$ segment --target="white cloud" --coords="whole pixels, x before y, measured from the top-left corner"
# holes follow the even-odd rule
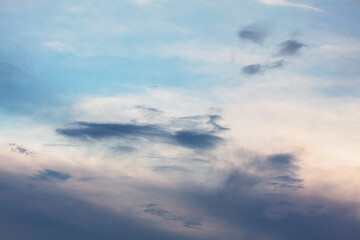
[[[287,6],[288,7],[298,7],[307,9],[320,12],[320,11],[324,11],[320,9],[309,5],[298,3],[291,2],[286,0],[258,0],[262,3],[269,5]]]
[[[134,0],[135,2],[136,3],[141,5],[145,5],[150,3],[151,0]]]
[[[60,52],[74,52],[75,50],[75,48],[71,46],[65,44],[61,42],[46,42],[45,45],[46,46],[52,49],[53,50]]]

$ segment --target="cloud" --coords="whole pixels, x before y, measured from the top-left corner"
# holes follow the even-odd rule
[[[18,145],[14,143],[10,143],[9,146],[11,147],[11,151],[14,152],[21,153],[19,154],[24,154],[30,156],[34,153],[32,151]]]
[[[293,56],[298,54],[302,48],[306,46],[305,44],[297,40],[288,40],[280,44],[280,49],[277,54],[281,56]]]
[[[194,239],[203,239],[178,233],[173,233],[154,227],[151,222],[139,220],[135,217],[124,214],[118,214],[117,212],[97,204],[93,204],[70,195],[55,186],[50,189],[46,189],[39,187],[30,189],[24,186],[24,181],[21,177],[7,174],[1,173],[0,196],[0,216],[0,234],[1,238],[16,240],[33,239],[44,239],[61,240],[65,239],[88,240],[99,240],[106,239],[110,240],[125,239],[133,240],[137,239],[162,240],[172,239],[177,240]],[[189,227],[196,226],[197,222],[192,222],[193,219],[175,215],[169,213],[168,217],[183,223],[185,227]]]
[[[214,148],[218,142],[219,144],[219,142],[223,139],[219,137],[208,133],[204,133],[193,131],[183,130],[181,131],[177,131],[173,137],[178,144],[184,147],[186,147],[196,149],[203,149]]]
[[[264,40],[268,34],[267,30],[262,26],[260,25],[253,24],[242,28],[243,29],[239,31],[238,36],[242,39],[251,41],[257,44],[262,44]]]
[[[282,59],[270,63],[264,64],[253,64],[245,66],[242,68],[242,72],[247,75],[254,75],[258,74],[263,73],[266,71],[274,69],[281,68],[285,65],[286,61]]]
[[[315,192],[309,195],[301,195],[303,179],[296,177],[299,169],[297,165],[298,161],[295,155],[288,153],[282,153],[265,156],[259,155],[252,157],[249,163],[237,169],[231,169],[225,176],[222,184],[211,189],[207,188],[196,187],[185,190],[186,201],[195,204],[195,208],[206,212],[215,218],[229,223],[239,229],[241,238],[248,239],[274,239],[291,240],[314,239],[329,239],[334,240],[343,238],[354,240],[360,236],[360,219],[354,219],[351,215],[354,205],[350,203],[340,203],[327,199],[318,197]]]
[[[153,1],[151,0],[132,0],[137,4],[142,5],[146,5],[150,3],[151,2]]]
[[[22,58],[26,58],[25,54],[21,54],[14,60],[6,53],[0,52],[0,110],[5,110],[12,113],[29,113],[34,114],[40,111],[44,107],[56,104],[56,98],[50,92],[44,84],[34,77],[30,69],[22,62]]]
[[[142,110],[151,112],[155,113],[159,113],[163,112],[155,108],[147,107],[140,105],[135,107],[138,109],[141,109]]]
[[[59,52],[74,52],[77,50],[73,47],[72,47],[60,42],[46,42],[44,45],[50,48],[51,49],[52,49]]]
[[[202,226],[202,222],[199,219],[187,216],[178,215],[173,211],[169,211],[161,207],[157,204],[150,203],[144,206],[144,212],[153,215],[160,217],[167,221],[181,222],[183,225],[183,227],[190,228],[197,228],[201,226]]]
[[[47,169],[43,170],[39,170],[38,173],[30,177],[31,180],[42,181],[51,182],[58,181],[65,182],[70,179],[72,178],[72,176],[66,173],[59,172]]]
[[[99,123],[81,122],[77,122],[73,124],[77,127],[71,128],[58,129],[55,131],[59,134],[69,137],[78,138],[84,140],[94,139],[98,140],[106,138],[115,137],[123,138],[130,137],[136,137],[159,138],[167,138],[169,134],[163,130],[159,127],[154,125],[139,125],[133,124],[111,123]]]
[[[269,64],[265,66],[269,69],[273,69],[280,68],[284,67],[284,66],[286,63],[286,61],[282,59],[269,63]]]
[[[201,210],[205,211],[215,218],[220,219],[236,227],[239,231],[242,238],[247,239],[254,239],[258,240],[265,239],[298,240],[309,239],[328,239],[332,240],[343,239],[356,240],[360,236],[360,232],[359,228],[360,224],[359,220],[355,219],[350,216],[354,206],[329,202],[326,202],[326,208],[314,209],[314,204],[299,207],[302,201],[315,201],[310,199],[296,199],[296,204],[286,200],[281,200],[281,196],[277,195],[274,198],[271,194],[259,193],[250,190],[239,192],[229,191],[225,189],[220,189],[217,191],[204,191],[203,189],[196,192],[189,192],[193,195],[189,197]]]
[[[116,146],[111,148],[113,151],[125,153],[130,153],[135,151],[137,150],[133,147],[127,146]]]
[[[243,67],[242,70],[243,73],[250,75],[254,75],[262,72],[263,70],[263,66],[260,64],[251,64],[253,65],[248,65]]]
[[[78,139],[83,141],[108,139],[112,138],[137,140],[142,139],[147,139],[153,141],[157,141],[187,148],[196,149],[206,149],[213,148],[224,139],[220,137],[216,136],[211,132],[200,130],[183,130],[175,131],[174,133],[169,130],[165,130],[165,126],[161,127],[160,125],[146,124],[141,125],[137,124],[107,123],[75,122],[74,127],[68,128],[55,129],[57,133],[64,136]],[[210,119],[210,123],[214,126],[216,119]],[[215,125],[216,129],[222,128],[218,125]]]
[[[222,126],[217,123],[217,121],[221,119],[221,116],[219,115],[210,115],[209,117],[209,121],[207,123],[213,126],[214,130],[213,132],[224,131],[229,130],[231,129]]]
[[[258,0],[262,3],[269,5],[273,5],[289,7],[296,7],[303,8],[319,12],[324,11],[318,8],[314,7],[313,7],[309,5],[304,4],[296,3],[290,1],[284,0]]]
[[[190,172],[190,170],[184,167],[178,166],[157,166],[153,168],[154,171],[161,172]]]
[[[270,167],[281,171],[286,170],[294,169],[296,170],[297,169],[296,165],[294,165],[295,160],[296,162],[296,157],[295,159],[294,155],[287,153],[283,153],[281,154],[275,154],[267,156],[266,160],[266,164]]]

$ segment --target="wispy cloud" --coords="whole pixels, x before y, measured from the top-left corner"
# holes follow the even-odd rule
[[[323,10],[309,5],[298,3],[293,2],[285,0],[258,0],[262,3],[269,5],[273,5],[289,7],[296,7],[303,8],[319,12],[323,11]]]
[[[48,169],[44,169],[46,170],[39,170],[38,173],[30,177],[30,179],[34,180],[50,182],[57,181],[64,181],[64,182],[72,178],[73,177],[69,174],[52,170]]]
[[[181,222],[183,225],[183,227],[189,228],[193,228],[200,227],[203,223],[198,219],[188,216],[183,216],[178,214],[173,211],[170,211],[164,208],[163,208],[157,204],[152,203],[148,203],[150,204],[145,205],[144,210],[145,213],[163,218],[164,220],[169,221]]]

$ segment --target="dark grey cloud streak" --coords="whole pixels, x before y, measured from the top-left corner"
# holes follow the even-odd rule
[[[193,149],[210,149],[216,147],[223,139],[213,134],[215,133],[199,130],[181,130],[173,132],[169,131],[158,125],[150,125],[152,124],[142,125],[125,123],[101,123],[79,122],[75,122],[72,127],[58,129],[55,131],[59,134],[67,137],[74,138],[84,141],[93,140],[101,140],[110,138],[133,139],[142,139],[140,138],[161,142]]]
[[[282,59],[270,63],[264,64],[257,63],[259,64],[253,64],[245,66],[242,68],[242,72],[247,75],[254,75],[266,72],[266,71],[274,69],[281,68],[286,64],[286,61]]]
[[[66,181],[72,178],[73,177],[69,174],[52,170],[48,169],[44,169],[46,170],[39,170],[38,173],[28,178],[32,179],[30,180],[44,181],[48,182],[61,181],[65,182]]]

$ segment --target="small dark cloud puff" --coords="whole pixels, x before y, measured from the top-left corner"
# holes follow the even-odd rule
[[[49,182],[53,182],[57,181],[61,182],[65,182],[72,178],[72,176],[66,173],[56,171],[48,169],[44,169],[46,170],[39,170],[38,173],[30,177],[31,180],[42,181]]]
[[[267,36],[268,35],[268,31],[266,30],[264,26],[257,24],[254,24],[243,27],[239,32],[238,35],[241,39],[246,40],[248,40],[257,44],[262,44]]]
[[[292,39],[285,41],[284,42],[280,44],[280,48],[277,54],[277,55],[282,56],[293,56],[299,54],[300,50],[307,45],[297,40],[290,40]]]
[[[251,64],[253,65],[248,65],[243,67],[242,70],[242,72],[249,75],[253,75],[263,72],[263,66],[260,64]]]
[[[27,155],[30,156],[32,156],[33,152],[31,150],[27,149],[24,147],[18,145],[14,143],[10,143],[9,146],[11,147],[11,151],[14,152]]]

